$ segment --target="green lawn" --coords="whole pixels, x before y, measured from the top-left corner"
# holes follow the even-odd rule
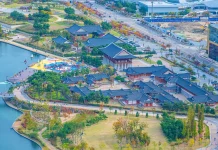
[[[149,58],[147,59],[143,58],[144,61],[150,64],[158,64],[156,62]]]
[[[16,21],[9,17],[9,14],[5,13],[0,13],[0,22],[7,24],[14,25],[21,25],[26,23],[23,21]]]
[[[120,37],[122,35],[116,31],[112,29],[113,30],[111,30],[108,32],[117,37]]]
[[[113,123],[119,118],[122,117],[126,117],[122,115],[113,115],[112,113],[110,114],[106,114],[108,115],[108,119],[104,121],[99,122],[99,123],[86,128],[85,130],[84,139],[89,145],[90,146],[94,147],[96,150],[100,150],[101,148],[98,146],[103,143],[105,144],[105,148],[103,149],[111,150],[115,149],[113,147],[117,142],[116,143],[116,138],[114,135],[113,127]],[[148,126],[145,131],[146,131],[151,138],[151,141],[159,142],[160,141],[161,143],[165,143],[167,148],[169,148],[169,144],[166,139],[161,130],[160,123],[160,121],[153,117],[146,118],[143,116],[144,117],[140,117],[140,121],[145,122]],[[152,142],[150,146],[150,148],[153,147]]]

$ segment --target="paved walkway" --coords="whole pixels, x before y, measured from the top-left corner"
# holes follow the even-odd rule
[[[218,119],[213,118],[205,117],[205,121],[208,126],[209,126],[210,130],[210,138],[211,136],[210,144],[209,146],[205,148],[201,148],[201,150],[218,150],[217,139],[218,141]],[[13,92],[16,97],[20,100],[32,103],[39,104],[40,102],[40,101],[32,99],[24,92],[25,87],[21,87],[19,88],[15,88]],[[97,106],[84,105],[76,104],[68,104],[57,102],[49,102],[48,104],[51,106],[60,106],[74,108],[84,109],[95,110],[99,110],[99,107]],[[151,117],[152,115],[156,116],[156,114],[162,115],[160,114],[162,113],[158,113],[148,112],[148,113]],[[104,109],[102,109],[106,112],[111,112],[111,111],[108,107],[104,107]],[[185,118],[185,116],[178,115],[175,117],[181,118]],[[121,113],[125,113],[125,109],[121,110]],[[139,110],[134,110],[133,113],[134,114]],[[116,109],[114,108],[113,108],[112,111]],[[144,114],[145,116],[145,113]]]
[[[44,143],[46,143],[44,144],[48,147],[46,148],[49,148],[49,150],[57,150],[57,148],[55,147],[48,141],[42,137],[42,133],[47,129],[46,127],[42,129],[38,134],[40,136],[38,136],[40,140]]]
[[[19,72],[13,76],[7,79],[8,82],[15,83],[19,83],[24,81],[27,80],[28,77],[32,76],[35,72],[37,70],[35,70],[31,68],[26,68],[26,69]]]

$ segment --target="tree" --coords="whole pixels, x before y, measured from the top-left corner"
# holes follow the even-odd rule
[[[14,11],[10,13],[10,17],[14,20],[19,21],[24,21],[26,19],[25,15],[16,11]]]
[[[106,22],[103,22],[101,23],[102,29],[107,31],[112,29],[112,25],[110,23]]]
[[[193,138],[191,138],[188,142],[189,147],[192,147],[193,146],[195,142]]]
[[[144,146],[145,147],[149,145],[150,143],[150,138],[146,132],[144,132],[144,128],[148,127],[147,126],[146,124],[140,122],[138,118],[136,119],[127,120],[127,119],[120,118],[115,122],[113,124],[113,128],[121,150],[123,146],[123,145],[130,144],[131,144],[132,147],[136,147],[136,148],[140,146]]]
[[[146,112],[146,118],[148,118],[148,112]]]
[[[115,110],[114,115],[117,115],[117,110]]]
[[[148,13],[148,8],[147,7],[143,7],[143,6],[139,8],[139,12],[143,15],[146,15],[147,11]]]
[[[158,60],[157,63],[158,65],[162,65],[162,61],[160,60]]]
[[[211,72],[209,73],[213,73],[215,70],[212,66],[209,71]]]
[[[73,8],[69,7],[68,7],[64,9],[65,12],[68,16],[71,15],[75,14],[75,10]]]
[[[127,110],[125,110],[125,114],[123,115],[127,116],[128,114]]]
[[[0,27],[0,37],[3,37],[3,32],[1,24]]]
[[[81,96],[79,93],[73,93],[72,95],[72,99],[75,101],[79,101],[79,100]]]
[[[139,112],[137,110],[136,115],[136,117],[139,117]]]
[[[196,109],[199,109],[197,110],[198,116],[198,133],[201,134],[203,133],[204,117],[204,108],[205,110],[204,105],[198,106],[200,105],[196,105]]]

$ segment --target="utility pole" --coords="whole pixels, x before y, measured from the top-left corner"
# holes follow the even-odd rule
[[[153,0],[151,1],[152,5],[152,11],[151,18],[153,18],[153,5],[154,1]]]

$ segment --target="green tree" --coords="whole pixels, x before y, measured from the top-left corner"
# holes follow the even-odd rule
[[[162,65],[162,61],[160,60],[158,60],[157,63],[157,65]]]
[[[107,31],[112,29],[112,25],[110,23],[106,22],[103,22],[101,23],[102,29]]]
[[[128,114],[127,110],[125,110],[125,114],[123,115],[127,116]]]
[[[146,118],[148,118],[148,112],[146,112]]]
[[[114,113],[114,115],[117,115],[117,110],[115,110]]]
[[[146,15],[147,11],[148,13],[148,8],[147,7],[143,7],[143,6],[139,8],[139,12],[143,15]]]
[[[139,112],[137,110],[136,115],[136,117],[139,117]]]
[[[73,8],[69,7],[65,8],[64,10],[67,15],[71,15],[75,14],[75,10]]]

